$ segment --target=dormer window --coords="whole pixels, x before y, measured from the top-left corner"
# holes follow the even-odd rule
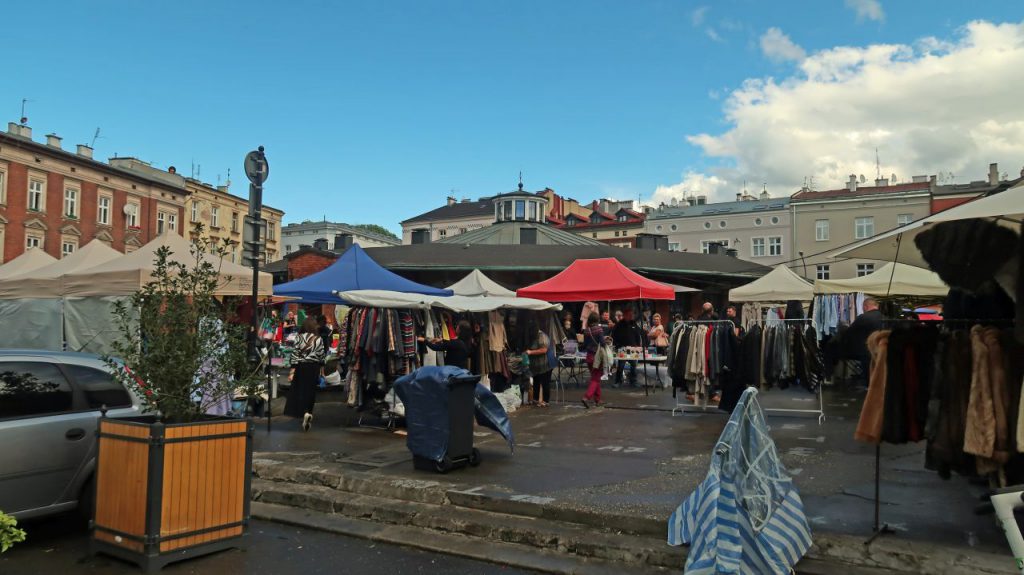
[[[621,222],[626,222],[628,218],[626,214],[620,214],[618,217],[618,221]]]
[[[566,226],[569,227],[574,227],[576,224],[576,218],[572,216],[569,216],[566,220]]]

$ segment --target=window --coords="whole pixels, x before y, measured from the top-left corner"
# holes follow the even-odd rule
[[[595,240],[597,237],[597,233],[595,232],[596,233],[592,233],[592,236]]]
[[[705,254],[711,253],[711,244],[719,244],[721,247],[726,248],[729,246],[729,241],[724,239],[720,240],[701,240],[701,252]]]
[[[754,222],[755,226],[760,226],[764,223],[763,222],[762,218],[758,217],[759,218],[755,218]]]
[[[670,227],[671,231],[677,231],[678,227],[676,224],[672,224]]]
[[[160,235],[164,233],[166,221],[166,214],[163,212],[158,212],[157,217],[157,235]]]
[[[830,280],[830,265],[826,264],[822,265],[816,265],[816,279],[821,280]]]
[[[37,248],[42,248],[42,239],[40,236],[30,235],[26,235],[26,249]]]
[[[0,204],[6,204],[6,172],[1,170],[0,171]]]
[[[197,200],[193,200],[191,207],[191,222],[195,223],[199,221],[199,206]]]
[[[238,225],[239,221],[238,216],[239,216],[238,212],[233,211],[231,215],[231,231],[237,233],[239,230]]]
[[[134,203],[127,203],[126,206],[126,225],[131,228],[138,228],[138,219],[139,205]]]
[[[663,230],[663,226],[659,224],[660,225],[656,225],[655,230],[659,232]]]
[[[758,238],[751,238],[751,257],[764,257],[766,253],[766,243],[765,238],[762,237]]]
[[[855,239],[862,239],[870,237],[874,235],[874,223],[872,215],[867,217],[859,217],[855,219]]]
[[[619,237],[620,236],[620,232],[619,231],[615,231],[614,234],[615,237]]]
[[[626,222],[628,218],[627,215],[623,214],[618,216],[618,221],[621,222]]]
[[[526,213],[526,202],[523,200],[515,200],[515,219],[520,220],[525,219]]]
[[[782,247],[782,237],[780,236],[768,237],[768,256],[781,256],[783,252]]]
[[[830,237],[830,227],[829,220],[825,219],[815,220],[815,233],[816,241],[828,241]]]
[[[31,211],[44,211],[45,205],[44,183],[40,180],[30,180],[28,190],[28,209]]]
[[[861,264],[857,264],[857,277],[860,277],[868,275],[874,272],[874,263],[863,263]]]
[[[215,206],[211,206],[211,227],[215,228],[219,228],[219,207]]]
[[[511,220],[513,217],[513,203],[510,199],[504,202],[504,220]]]
[[[0,362],[0,419],[34,416],[71,411],[73,394],[70,386],[57,367],[49,363],[33,362]]]
[[[566,221],[566,226],[569,227],[574,227],[576,224],[576,219],[572,217],[568,217]]]
[[[110,225],[110,209],[112,201],[110,196],[99,196],[98,201],[98,207],[97,220],[99,224],[106,225]]]
[[[445,238],[447,234],[447,230],[445,229],[440,229],[439,231],[438,229],[438,234],[439,238]]]
[[[727,222],[723,220],[719,222],[719,227],[722,228],[726,228],[727,224]]]
[[[676,252],[680,251],[680,243],[678,242],[672,242],[668,243],[668,251],[671,251]]]
[[[132,403],[130,395],[114,377],[105,371],[89,367],[70,364],[64,365],[77,385],[83,392],[87,404],[90,409],[99,409],[104,405],[109,409],[121,407],[130,407]]]
[[[285,250],[286,254],[292,252],[292,246],[290,245],[285,245]]]
[[[78,190],[71,188],[66,188],[64,196],[64,216],[70,218],[77,218],[78,212]]]
[[[780,220],[781,219],[777,216],[772,216],[770,222],[771,220],[771,224],[775,225],[779,224]]]
[[[76,243],[72,241],[62,241],[62,257],[66,257],[74,253],[77,247]]]
[[[913,214],[899,214],[897,217],[897,225],[898,227],[907,225],[913,221]]]
[[[628,230],[623,230],[622,232],[622,236],[624,237],[628,235]]]
[[[465,227],[461,227],[460,229],[459,227],[459,233],[460,235],[466,233],[468,230],[469,229]]]
[[[530,201],[529,204],[529,211],[528,218],[533,221],[536,221],[537,217],[537,203]]]
[[[274,241],[276,241],[276,228],[274,222],[266,221],[267,235],[267,239]]]
[[[703,223],[705,229],[711,229],[712,225],[710,222],[706,221]]]
[[[167,214],[168,221],[168,226],[169,230],[173,232],[177,231],[176,218],[177,214]]]

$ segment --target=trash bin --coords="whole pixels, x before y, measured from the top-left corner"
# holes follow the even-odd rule
[[[446,473],[456,467],[475,466],[480,463],[480,452],[473,447],[473,441],[476,388],[480,378],[462,369],[427,367],[396,380],[395,390],[405,407],[408,436],[407,444],[413,455],[413,462],[416,469]]]

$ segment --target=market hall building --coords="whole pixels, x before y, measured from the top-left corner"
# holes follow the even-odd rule
[[[630,269],[651,279],[681,287],[676,300],[658,311],[688,313],[697,311],[704,301],[710,301],[720,309],[724,306],[729,289],[748,283],[770,271],[768,267],[724,254],[705,254],[669,251],[665,235],[641,234],[636,238],[636,249],[625,249],[557,228],[546,221],[546,198],[520,190],[494,197],[491,224],[442,240],[400,246],[368,248],[366,253],[382,266],[416,282],[439,287],[451,285],[476,268],[507,288],[517,289],[554,276],[576,260],[613,257]],[[325,242],[318,246],[303,246],[264,269],[274,275],[276,284],[291,281],[324,269],[340,256],[341,251],[328,250]],[[688,291],[681,288],[693,288],[700,291]]]

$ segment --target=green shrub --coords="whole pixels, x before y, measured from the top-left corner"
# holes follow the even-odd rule
[[[26,537],[26,533],[22,530],[17,528],[17,521],[12,517],[0,511],[0,553],[5,552],[16,543],[24,541]]]

